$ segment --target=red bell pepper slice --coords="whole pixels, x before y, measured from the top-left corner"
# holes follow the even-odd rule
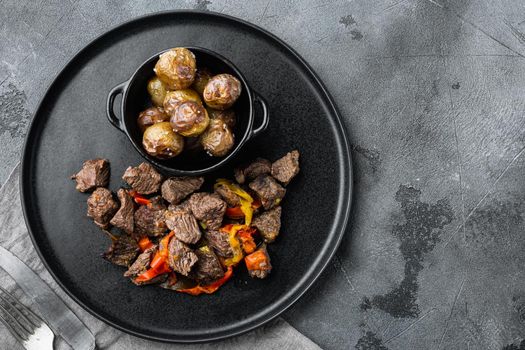
[[[270,266],[267,255],[261,250],[259,250],[247,256],[244,259],[248,270],[263,270],[268,269],[269,265]]]
[[[161,249],[159,252],[163,257],[167,259],[168,255],[168,246],[171,239],[174,235],[174,231],[171,231],[171,232],[162,238],[159,246],[162,247],[162,251]]]
[[[253,203],[252,204],[252,208],[255,210],[261,207],[262,205],[261,201],[259,199],[255,199]]]
[[[192,295],[196,296],[204,293],[208,294],[212,294],[216,291],[231,278],[233,274],[233,270],[232,266],[229,266],[223,277],[208,285],[204,286],[198,285],[192,288],[178,290],[178,292],[186,293]]]
[[[171,270],[165,261],[165,259],[161,259],[156,265],[156,267],[153,267],[149,269],[145,272],[139,275],[135,280],[137,282],[145,282],[165,273],[171,272]]]
[[[226,210],[225,214],[228,218],[235,219],[241,219],[245,217],[245,213],[242,210],[240,206],[235,206],[237,207],[228,207]],[[251,204],[252,209],[256,210],[257,209],[262,205],[260,201],[261,200],[256,199]]]
[[[237,234],[242,244],[242,247],[245,253],[248,254],[253,253],[256,249],[256,245],[252,235],[256,232],[256,228],[251,228],[243,229],[239,230]]]
[[[146,236],[145,236],[141,238],[140,239],[138,242],[139,247],[142,252],[154,246],[150,239]]]
[[[234,225],[235,224],[227,224],[223,226],[219,229],[221,232],[228,233],[231,231]]]
[[[145,282],[150,280],[162,274],[172,272],[167,261],[168,255],[168,248],[169,240],[174,236],[174,232],[172,230],[169,234],[162,238],[161,243],[163,249],[156,252],[150,264],[150,268],[145,272],[139,275],[135,280],[137,282]]]
[[[235,219],[240,219],[244,218],[245,214],[242,211],[240,206],[235,206],[237,207],[231,207],[227,208],[225,214],[228,218]]]
[[[140,205],[147,205],[151,203],[151,200],[148,199],[140,194],[136,191],[134,190],[130,190],[129,193],[133,198],[136,203]]]

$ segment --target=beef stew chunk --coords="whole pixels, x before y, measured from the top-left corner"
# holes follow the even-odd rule
[[[233,250],[229,240],[229,235],[225,233],[218,230],[207,230],[204,234],[205,239],[208,244],[216,253],[218,255],[224,258],[231,258],[233,255]]]
[[[288,153],[283,157],[273,163],[271,167],[271,175],[286,186],[299,172],[300,169],[299,164],[299,152],[296,150],[292,150],[294,151]]]
[[[88,206],[87,215],[94,219],[95,224],[96,224],[103,229],[107,229],[110,225],[110,221],[113,216],[118,209],[118,205],[114,198],[111,192],[107,189],[103,187],[99,187],[91,194],[87,201]]]
[[[182,210],[169,210],[165,212],[165,221],[167,226],[170,230],[174,231],[176,238],[185,243],[191,244],[195,244],[199,241],[201,237],[201,233],[197,222],[194,216],[186,211]]]
[[[190,198],[190,202],[191,210],[194,216],[205,225],[205,228],[210,230],[219,229],[223,220],[227,205],[217,194],[212,194],[201,192],[193,194]]]
[[[104,258],[114,264],[127,267],[133,262],[140,250],[136,241],[136,240],[129,236],[125,235],[121,235],[112,239],[112,243],[108,250],[103,254]]]
[[[204,177],[172,177],[163,182],[161,187],[162,197],[167,201],[172,204],[178,204],[185,198],[194,192],[200,189],[204,181]]]
[[[256,227],[263,238],[265,242],[269,243],[274,242],[279,233],[281,225],[281,214],[282,210],[280,205],[272,209],[262,213],[254,218],[251,224]]]
[[[136,191],[141,194],[152,194],[159,191],[161,185],[162,177],[150,164],[143,162],[137,167],[128,167],[122,177],[122,179],[132,187],[132,189]]]
[[[164,216],[165,215],[166,207],[162,202],[162,198],[158,196],[152,198],[150,203],[146,205],[142,205],[134,212],[135,230],[135,234],[139,236],[147,235],[150,236],[158,236],[163,234],[167,229]]]
[[[191,214],[191,205],[189,199],[188,199],[177,205],[170,204],[168,207],[168,210],[171,211],[183,211]]]
[[[90,192],[99,187],[105,187],[108,185],[109,181],[110,168],[109,161],[105,159],[95,158],[97,159],[88,160],[84,162],[81,170],[76,174],[70,177],[76,181],[76,189],[81,192]]]
[[[235,168],[234,175],[236,180],[239,184],[243,184],[247,181],[250,181],[261,175],[267,174],[271,174],[271,162],[265,159],[261,158],[256,158],[254,161],[245,166]]]
[[[228,205],[228,206],[233,207],[241,205],[241,201],[239,196],[229,187],[223,184],[219,184],[221,185],[216,186],[215,191]]]
[[[204,184],[204,177],[172,177],[163,182],[160,174],[147,163],[128,168],[122,177],[133,189],[119,188],[116,201],[111,191],[103,187],[97,187],[88,198],[88,215],[105,231],[112,225],[124,232],[115,237],[108,231],[113,243],[103,255],[105,259],[117,265],[128,267],[124,275],[137,285],[156,284],[163,288],[193,295],[212,293],[228,280],[234,267],[243,260],[250,276],[254,278],[266,278],[273,269],[266,245],[275,241],[280,232],[282,208],[280,204],[286,193],[286,186],[299,172],[299,151],[293,150],[273,163],[261,158],[235,170],[236,183],[217,178],[213,193],[197,192]],[[98,184],[108,181],[99,179],[109,176],[109,165],[105,159],[94,159],[85,162],[82,170],[74,176],[79,192],[92,190],[90,182]],[[96,175],[81,180],[87,173]],[[221,228],[225,215],[227,225]]]
[[[224,276],[224,272],[221,265],[219,260],[213,251],[207,246],[204,246],[194,251],[198,258],[198,260],[191,272],[190,276],[200,282],[199,283],[203,285],[207,285],[223,277]]]
[[[139,255],[135,261],[124,274],[124,277],[130,277],[132,282],[137,285],[141,285],[154,284],[159,283],[163,281],[167,278],[167,274],[163,274],[155,277],[149,280],[140,282],[136,281],[136,277],[145,272],[149,269],[150,263],[157,249],[157,245],[145,250],[145,251]]]
[[[268,175],[260,175],[253,181],[249,185],[250,189],[252,189],[258,196],[263,206],[266,210],[270,209],[278,205],[281,201],[285,195],[286,191],[274,178]]]
[[[133,199],[126,190],[122,188],[118,190],[117,195],[120,202],[120,207],[119,209],[110,221],[110,224],[118,228],[131,235],[134,230],[134,204]]]
[[[152,246],[141,253],[133,263],[124,274],[124,277],[129,277],[134,278],[148,270],[150,263],[154,253],[158,247],[156,246]]]
[[[272,269],[270,258],[268,254],[267,249],[265,243],[253,253],[246,256],[245,260],[250,277],[263,279],[268,276]]]
[[[169,253],[168,256],[168,262],[170,267],[175,271],[187,277],[193,266],[197,263],[198,259],[197,255],[185,244],[175,237],[173,237],[170,241],[168,248]]]

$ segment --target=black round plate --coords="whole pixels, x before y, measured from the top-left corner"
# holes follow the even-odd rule
[[[96,39],[75,56],[53,82],[38,108],[27,136],[22,163],[21,194],[25,217],[34,244],[42,260],[56,280],[70,296],[92,314],[117,328],[135,335],[157,340],[175,342],[194,342],[215,340],[239,334],[259,326],[277,316],[296,301],[312,284],[333,256],[344,232],[350,209],[352,182],[351,163],[348,144],[340,117],[328,93],[310,67],[286,44],[271,34],[251,24],[231,17],[207,12],[179,11],[154,14],[125,23]],[[78,170],[84,160],[103,156],[111,161],[111,189],[116,190],[122,183],[120,177],[128,165],[136,165],[143,161],[125,136],[108,123],[105,114],[105,102],[108,91],[117,84],[129,78],[139,64],[155,52],[175,46],[198,46],[212,49],[232,61],[242,71],[252,87],[268,100],[272,119],[267,131],[249,143],[233,164],[260,156],[274,160],[293,149],[301,151],[301,173],[288,187],[287,195],[283,202],[283,220],[280,238],[268,248],[274,269],[267,280],[251,280],[241,266],[232,280],[213,295],[196,297],[152,287],[138,287],[122,276],[123,270],[100,258],[110,241],[86,216],[86,195],[77,192],[69,176]],[[211,179],[229,174],[210,174]]]

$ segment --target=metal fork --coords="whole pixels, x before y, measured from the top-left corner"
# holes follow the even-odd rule
[[[8,292],[4,288],[0,287],[0,320],[10,331],[17,340],[28,350],[53,350],[53,346],[54,334],[47,324],[38,316],[17,300]]]

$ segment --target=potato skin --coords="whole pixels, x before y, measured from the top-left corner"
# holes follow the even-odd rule
[[[169,116],[167,115],[162,107],[150,107],[140,113],[137,119],[138,125],[142,132],[143,132],[150,126],[157,123],[164,122],[169,120]]]
[[[173,130],[183,136],[192,137],[200,135],[208,126],[210,120],[207,111],[202,105],[192,101],[186,101],[178,104],[170,115],[170,122]]]
[[[193,101],[198,103],[202,105],[202,101],[200,97],[197,92],[191,89],[182,89],[180,90],[168,91],[165,96],[163,103],[164,110],[169,114],[173,112],[179,103],[187,101]]]
[[[205,151],[212,156],[216,157],[220,157],[224,156],[233,148],[234,144],[234,135],[230,129],[222,120],[218,119],[211,119],[210,124],[208,128],[201,136],[201,143]]]
[[[184,138],[173,131],[169,122],[162,122],[154,124],[147,128],[143,135],[143,146],[147,153],[155,157],[162,159],[172,158],[180,154],[184,147]]]
[[[203,96],[206,105],[214,109],[225,110],[232,106],[240,96],[242,90],[240,81],[232,75],[228,74],[220,74],[211,78],[204,89]]]
[[[198,68],[196,72],[194,81],[192,87],[195,91],[196,91],[201,95],[203,94],[205,87],[210,79],[211,79],[213,75],[212,74],[207,68]]]
[[[155,106],[159,106],[162,107],[165,96],[167,92],[167,90],[165,84],[156,76],[155,76],[149,80],[147,86],[147,90],[151,98],[152,102]]]
[[[195,77],[196,67],[196,60],[194,55],[189,49],[178,47],[169,50],[160,55],[154,69],[155,73],[158,77],[166,86],[170,90],[178,90],[190,87]]]

